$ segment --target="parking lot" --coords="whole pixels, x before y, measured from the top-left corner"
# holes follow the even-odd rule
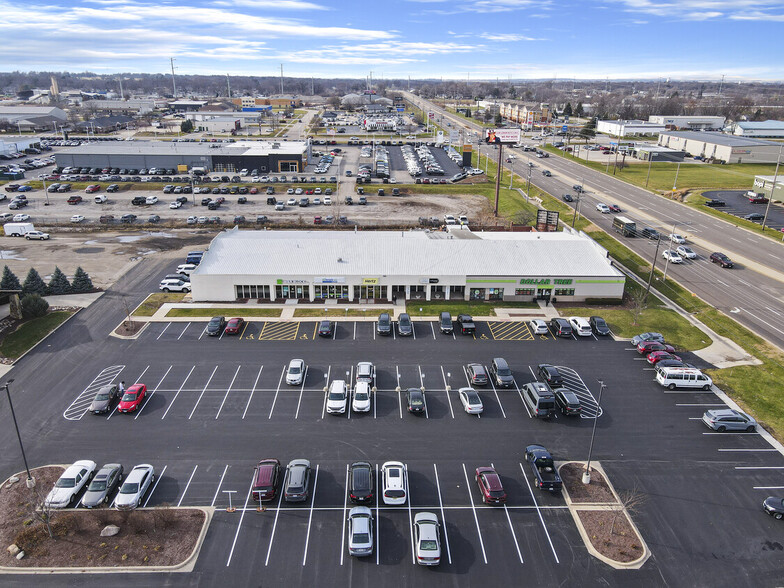
[[[720,211],[736,217],[742,218],[749,214],[755,213],[764,215],[768,208],[767,203],[751,203],[746,195],[747,191],[739,190],[720,190],[716,191],[707,191],[702,194],[707,199],[717,199],[725,202],[727,206],[715,208]],[[776,230],[784,229],[784,209],[779,205],[771,204],[768,211],[768,217],[766,226]],[[762,220],[752,221],[761,225]]]

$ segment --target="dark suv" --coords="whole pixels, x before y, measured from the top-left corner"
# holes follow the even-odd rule
[[[487,374],[485,368],[480,364],[473,363],[467,365],[466,368],[467,376],[472,386],[486,386],[488,382]]]
[[[512,386],[514,383],[514,378],[506,360],[502,358],[494,358],[490,365],[489,370],[495,386],[507,388]]]
[[[358,504],[364,504],[372,502],[373,498],[374,480],[374,473],[371,464],[367,462],[355,462],[350,466],[349,479],[349,497],[352,502]]]
[[[381,313],[378,319],[377,326],[377,333],[380,335],[390,335],[392,332],[392,325],[390,315],[387,313]]]
[[[718,263],[724,268],[733,268],[733,263],[730,258],[726,255],[719,252],[715,252],[710,255],[710,261],[713,263]]]
[[[440,317],[439,321],[440,329],[441,333],[446,334],[453,334],[453,324],[450,312],[445,311],[440,313]]]
[[[563,379],[557,368],[550,364],[539,364],[537,371],[539,380],[545,382],[551,390],[565,386],[564,385]]]
[[[566,319],[560,318],[553,318],[550,322],[550,327],[556,336],[560,337],[569,338],[572,336],[572,327]]]
[[[575,393],[565,388],[555,388],[554,393],[556,404],[563,415],[570,416],[580,416],[581,412],[581,405],[579,399]]]

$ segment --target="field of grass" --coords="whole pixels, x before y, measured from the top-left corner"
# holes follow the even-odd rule
[[[73,313],[69,311],[55,311],[44,316],[32,319],[21,324],[19,328],[15,331],[6,336],[0,345],[0,355],[10,359],[16,359],[22,355],[43,339],[51,332],[70,317]]]
[[[294,310],[294,318],[303,317],[343,317],[347,316],[356,317],[376,317],[382,313],[392,313],[392,308],[385,308],[379,305],[379,307],[368,308],[364,309],[354,308],[349,308],[348,312],[344,307],[333,307],[325,309],[319,308],[300,308]]]
[[[151,294],[140,304],[138,308],[133,311],[132,316],[152,316],[165,303],[175,303],[180,302],[184,299],[185,295],[184,293],[165,293],[164,292]]]
[[[170,310],[165,317],[202,317],[206,318],[215,316],[238,317],[279,317],[281,313],[281,309],[273,308],[257,308],[241,306],[237,307],[205,308],[175,308]]]
[[[442,311],[450,312],[454,318],[459,314],[469,314],[479,316],[496,316],[493,308],[539,308],[538,304],[531,302],[493,301],[489,302],[479,301],[472,301],[454,300],[440,301],[408,301],[406,305],[406,312],[412,316],[438,316]]]

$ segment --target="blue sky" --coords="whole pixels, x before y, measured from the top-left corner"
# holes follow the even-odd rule
[[[97,73],[169,71],[169,57],[175,57],[179,73],[278,75],[281,62],[285,75],[362,78],[372,71],[375,78],[514,79],[591,79],[670,78],[677,79],[784,80],[784,62],[780,35],[784,29],[784,2],[768,0],[621,0],[586,1],[560,0],[300,0],[158,0],[0,0],[2,44],[0,48],[0,68],[5,71],[22,70],[93,71]]]

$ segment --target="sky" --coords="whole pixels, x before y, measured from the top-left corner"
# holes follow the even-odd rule
[[[0,0],[0,71],[89,71],[103,74],[128,72],[170,73],[170,57],[175,58],[176,72],[189,74],[280,75],[304,77],[390,78],[483,80],[502,79],[630,79],[719,80],[784,80],[784,50],[780,41],[784,26],[784,0],[387,0],[157,0]]]

